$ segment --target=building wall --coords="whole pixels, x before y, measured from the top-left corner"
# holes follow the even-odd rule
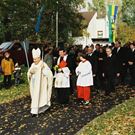
[[[75,42],[73,43],[76,45],[82,45],[84,49],[86,46],[90,46],[92,43],[91,37],[87,38],[89,37],[82,36],[84,37],[76,37],[74,38]]]
[[[97,18],[96,20],[97,16],[97,13],[95,13],[89,24],[87,30],[89,34],[90,32],[90,36],[91,38],[96,37],[97,23]]]
[[[107,16],[106,18],[103,18],[97,19],[97,14],[96,12],[89,24],[87,31],[90,33],[92,39],[93,38],[101,38],[99,37],[104,38],[109,38],[109,28]],[[103,36],[98,36],[98,32],[99,34],[102,33],[103,33]]]
[[[89,35],[91,36],[87,37],[85,35],[82,37],[78,37],[74,38],[75,42],[73,43],[77,45],[77,44],[81,44],[83,45],[83,49],[87,44],[88,46],[92,44],[92,38],[96,39],[97,38],[109,38],[109,28],[108,19],[107,15],[106,18],[103,18],[97,19],[97,14],[96,12],[90,22],[86,31],[88,31],[86,32],[90,34]]]

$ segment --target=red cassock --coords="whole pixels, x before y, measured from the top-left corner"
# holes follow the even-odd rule
[[[77,92],[78,98],[81,98],[85,100],[85,101],[89,101],[90,99],[90,86],[81,87],[83,86],[77,86]]]

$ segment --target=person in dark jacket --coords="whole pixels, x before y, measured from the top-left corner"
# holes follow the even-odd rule
[[[94,54],[98,57],[99,57],[100,49],[101,48],[100,44],[96,44]]]
[[[68,51],[66,48],[64,51],[65,57],[67,57],[67,60],[66,58],[67,65],[70,71],[70,94],[72,95],[74,92],[76,88],[76,80],[75,75],[76,63],[75,56],[70,54],[69,56]]]
[[[131,43],[130,46],[130,51],[128,61],[129,68],[131,79],[130,83],[130,87],[134,87],[135,85],[135,44],[133,43]]]
[[[126,58],[127,49],[125,47],[121,47],[121,42],[120,41],[116,41],[115,46],[113,50],[113,55],[115,55],[119,63],[120,68],[119,66],[120,70],[120,81],[119,79],[120,83],[125,84],[125,79],[127,71],[127,56]]]
[[[88,50],[86,58],[91,64],[92,65],[92,69],[94,82],[94,87],[97,87],[98,86],[97,82],[97,78],[98,64],[98,58],[96,54],[95,52],[94,54],[94,50],[93,47],[89,47]]]
[[[15,85],[19,85],[20,84],[21,74],[21,68],[18,63],[15,64],[14,77],[15,81]]]
[[[120,71],[118,63],[117,58],[116,56],[112,54],[112,52],[111,48],[106,48],[106,53],[107,55],[104,59],[103,77],[105,78],[106,82],[106,86],[105,91],[106,95],[109,95],[110,93],[115,91],[115,79],[116,75],[118,78],[120,75]]]
[[[104,51],[103,47],[100,47],[99,51],[98,62],[98,75],[97,73],[99,86],[100,89],[104,89],[104,77],[102,76],[104,69],[104,59],[106,56],[105,49]]]

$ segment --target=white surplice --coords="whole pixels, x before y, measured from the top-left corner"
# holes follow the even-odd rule
[[[55,73],[55,88],[70,88],[70,71],[68,67],[63,67],[65,68],[61,68],[61,72],[57,73]],[[58,66],[60,62],[60,58],[59,56],[57,63]],[[67,56],[68,55],[64,56],[63,60],[66,61],[67,57]]]
[[[77,86],[92,86],[93,84],[92,68],[92,67],[89,61],[84,61],[86,62],[80,62],[76,69],[76,75],[78,76],[77,81]]]

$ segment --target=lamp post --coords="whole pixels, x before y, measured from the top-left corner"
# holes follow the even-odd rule
[[[56,47],[58,47],[58,0],[56,3],[57,5],[56,18]]]

